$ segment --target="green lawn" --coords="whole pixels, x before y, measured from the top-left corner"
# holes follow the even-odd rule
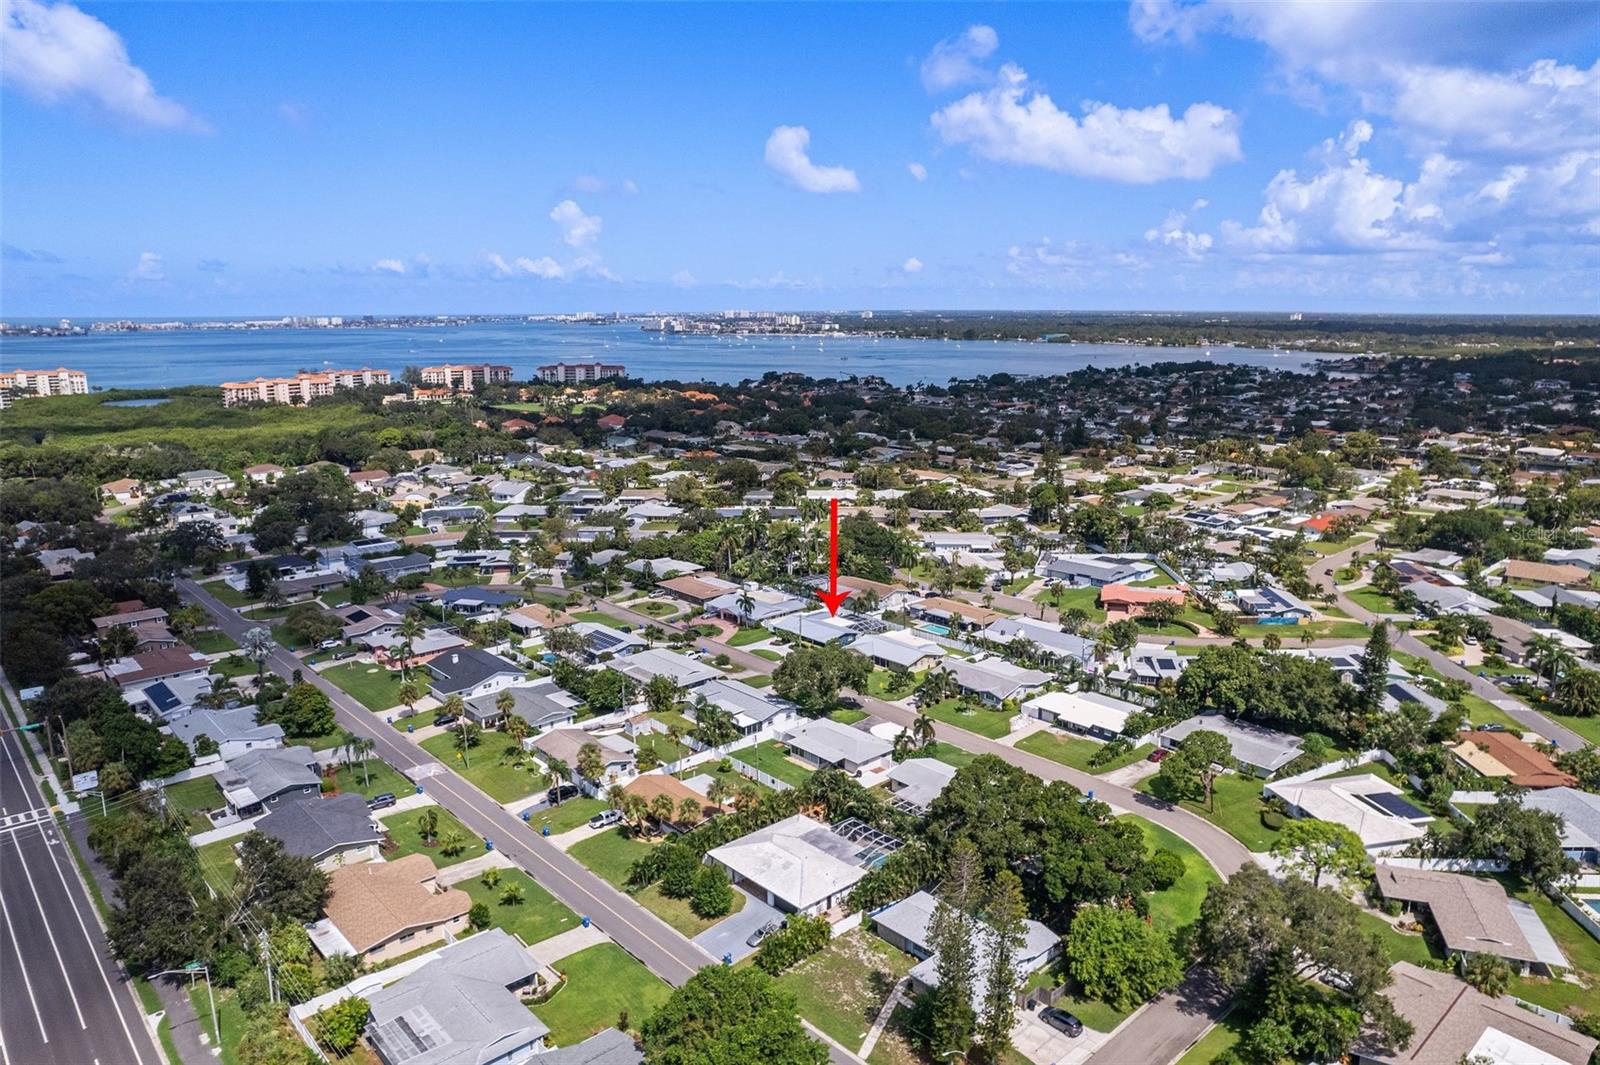
[[[997,739],[1009,734],[1011,721],[1016,713],[981,707],[971,703],[965,704],[956,699],[948,699],[923,708],[923,712],[938,721],[953,725],[992,739]]]
[[[494,888],[487,887],[478,877],[454,885],[468,893],[474,903],[483,902],[490,908],[492,928],[500,928],[519,937],[524,943],[531,944],[578,926],[579,917],[552,896],[525,873],[516,869],[499,869],[499,881]],[[524,900],[512,906],[501,903],[501,894],[509,884],[515,884],[522,888]]]
[[[912,693],[921,678],[921,674],[911,673],[897,673],[880,667],[874,669],[869,676],[865,694],[875,697],[892,700],[904,697]]]
[[[513,739],[505,733],[490,731],[482,732],[478,743],[463,754],[458,747],[458,732],[448,731],[422,740],[421,747],[460,773],[497,802],[504,803],[523,798],[547,787],[542,769],[536,759],[520,751]]]
[[[1391,962],[1406,961],[1423,966],[1442,960],[1442,955],[1434,951],[1425,937],[1421,934],[1401,931],[1374,914],[1363,912],[1357,917],[1363,929],[1377,934],[1382,941],[1385,951]]]
[[[414,785],[395,769],[374,755],[365,759],[365,768],[359,760],[354,766],[341,766],[333,778],[340,792],[353,792],[368,798],[387,792],[400,798],[415,791]]]
[[[1014,745],[1019,749],[1085,772],[1103,774],[1139,761],[1148,755],[1152,748],[1149,744],[1140,745],[1111,761],[1098,767],[1091,766],[1090,760],[1104,744],[1093,740],[1051,732],[1035,732]]]
[[[842,708],[832,711],[828,716],[835,722],[849,726],[864,720],[870,716],[866,711],[846,708]]]
[[[257,602],[245,593],[234,589],[223,580],[219,579],[203,584],[204,589],[224,604],[236,608],[248,605]]]
[[[965,750],[944,741],[935,741],[929,749],[931,757],[959,769],[969,764],[980,755]]]
[[[763,674],[742,678],[742,682],[751,687],[759,689],[769,687],[772,683],[772,676]]]
[[[656,619],[668,617],[679,612],[679,608],[670,603],[659,600],[651,600],[647,599],[628,608]]]
[[[1600,746],[1600,717],[1580,717],[1572,715],[1555,713],[1547,705],[1540,708],[1548,717],[1576,733],[1587,743]]]
[[[648,853],[653,845],[627,835],[618,827],[601,833],[573,845],[568,852],[588,868],[620,890],[627,891],[627,879],[633,862]],[[661,893],[658,885],[653,885],[632,894],[635,900],[685,936],[691,938],[714,925],[723,918],[701,919],[693,913],[687,901],[668,898]],[[742,893],[735,892],[732,913],[741,910],[746,900]]]
[[[195,649],[206,654],[214,654],[238,650],[239,646],[233,639],[219,630],[205,630],[195,633],[190,643]]]
[[[729,753],[731,757],[753,768],[766,773],[794,787],[800,786],[811,776],[813,771],[788,759],[775,740],[767,740],[751,747],[742,748]]]
[[[484,854],[484,844],[448,811],[438,806],[427,806],[391,815],[380,819],[388,834],[394,850],[386,851],[385,857],[391,861],[413,853],[427,854],[438,868],[448,866]],[[426,810],[433,810],[438,816],[437,830],[440,840],[453,830],[465,839],[466,845],[461,852],[453,856],[444,855],[436,842],[433,846],[423,843],[418,827],[419,819]]]
[[[1228,773],[1214,779],[1213,811],[1206,810],[1203,800],[1199,802],[1182,801],[1181,806],[1215,823],[1253,851],[1260,852],[1269,850],[1278,832],[1267,828],[1260,821],[1261,798],[1264,781],[1241,773]],[[1159,776],[1150,776],[1139,782],[1136,789],[1170,802]]]
[[[238,1045],[245,1021],[244,1014],[231,990],[216,988],[215,999],[217,1019],[221,1037],[219,1048],[216,1031],[213,1027],[211,1005],[207,982],[203,977],[193,978],[189,988],[189,994],[201,1029],[210,1039],[212,1046],[220,1049],[217,1059],[225,1065],[238,1065]]]
[[[825,949],[781,975],[776,983],[796,997],[800,1015],[846,1047],[854,1049],[860,1046],[893,986],[914,965],[914,959],[862,928],[833,939]]]
[[[572,845],[568,853],[586,867],[619,889],[625,890],[629,872],[634,862],[648,853],[652,848],[651,844],[624,834],[619,826]]]
[[[1171,888],[1151,894],[1150,909],[1153,922],[1159,927],[1173,933],[1198,919],[1202,902],[1211,885],[1220,882],[1220,876],[1200,852],[1185,840],[1169,830],[1135,815],[1128,815],[1144,831],[1147,851],[1152,854],[1159,848],[1174,852],[1184,860],[1186,872]]]
[[[597,611],[585,611],[572,614],[572,617],[576,620],[602,625],[611,628],[620,630],[626,626],[631,628],[628,623],[615,618],[607,614]]]
[[[1104,622],[1107,616],[1105,611],[1098,605],[1099,589],[1093,587],[1077,588],[1064,588],[1059,585],[1038,590],[1032,597],[1034,602],[1056,608],[1063,614],[1074,609],[1083,610],[1091,621]],[[1056,593],[1060,588],[1059,603]]]
[[[321,670],[321,675],[369,709],[375,711],[382,711],[399,705],[400,675],[398,671],[392,672],[381,666],[367,663],[352,662]]]
[[[191,832],[198,832],[214,827],[204,813],[224,807],[225,803],[222,793],[214,777],[206,776],[192,779],[168,786],[163,789],[165,800],[169,807],[182,813],[189,824]]]
[[[661,763],[672,762],[690,753],[689,748],[672,740],[670,736],[664,733],[652,733],[635,737],[635,742],[639,752],[652,750]]]
[[[751,653],[758,657],[774,662],[782,662],[785,656],[783,653],[767,648],[756,648]]]
[[[1391,597],[1370,586],[1365,586],[1346,593],[1347,597],[1358,605],[1374,613],[1385,614],[1400,614],[1405,613]]]
[[[741,629],[726,641],[728,646],[741,647],[772,638],[772,633],[763,627],[757,626]]]
[[[555,967],[565,978],[551,997],[530,1009],[550,1028],[549,1042],[557,1047],[575,1044],[604,1029],[616,1025],[623,1010],[628,1011],[630,1027],[636,1028],[670,996],[671,988],[615,944],[603,943],[578,952],[557,963]]]
[[[235,844],[239,843],[242,837],[235,837],[206,844],[196,849],[202,873],[208,883],[218,892],[227,893],[231,888],[237,875]]]
[[[731,767],[726,770],[721,769],[721,761],[710,761],[680,772],[675,776],[685,780],[698,775],[707,775],[722,782],[731,792],[744,784],[752,787],[763,796],[772,793],[773,789],[759,782],[744,776]]]
[[[609,808],[607,803],[599,799],[578,796],[552,808],[546,809],[534,814],[529,822],[530,828],[537,833],[548,825],[551,835],[557,835],[585,824],[598,812]]]
[[[1222,1022],[1214,1026],[1177,1061],[1174,1065],[1208,1065],[1236,1046],[1243,1039],[1245,1021],[1240,1012],[1234,1012],[1225,1017]]]
[[[241,655],[233,655],[212,664],[211,670],[231,679],[243,676],[254,676],[258,670],[257,664],[253,660]]]
[[[1240,625],[1237,635],[1242,638],[1253,640],[1263,639],[1270,634],[1275,634],[1282,640],[1283,648],[1294,649],[1301,646],[1302,638],[1308,636],[1312,639],[1342,639],[1361,641],[1370,638],[1372,632],[1362,623],[1351,621],[1321,621],[1303,625],[1268,625],[1256,624]]]

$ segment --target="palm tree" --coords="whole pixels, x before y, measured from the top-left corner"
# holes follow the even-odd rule
[[[436,807],[429,806],[423,808],[418,818],[417,825],[419,835],[423,843],[430,844],[437,839],[439,818]]]
[[[718,776],[707,787],[706,792],[708,800],[714,804],[720,806],[728,796],[729,790],[727,784]]]
[[[275,648],[274,640],[270,629],[263,627],[255,627],[248,630],[244,635],[241,647],[247,656],[256,662],[258,685],[264,674],[265,664]]]
[[[501,725],[504,726],[512,716],[512,711],[517,703],[514,695],[508,688],[497,694],[495,704]]]
[[[1557,638],[1536,633],[1526,640],[1524,653],[1527,661],[1536,674],[1553,687],[1561,676],[1575,665],[1575,657]]]
[[[513,740],[516,750],[520,753],[523,749],[522,744],[529,734],[530,726],[527,720],[519,715],[508,711],[504,717],[502,727],[504,732]]]
[[[741,589],[736,601],[740,614],[740,628],[748,627],[754,608],[755,602],[750,589],[746,587]]]
[[[924,748],[934,743],[936,739],[936,731],[933,719],[927,713],[919,713],[914,720],[910,729],[911,736],[919,748]]]
[[[370,787],[369,755],[375,750],[376,744],[374,740],[366,737],[356,737],[352,745],[355,756],[361,759],[365,789]]]
[[[414,705],[422,698],[424,693],[420,685],[415,679],[403,681],[397,690],[397,696],[400,701],[407,709],[407,718],[414,715]]]
[[[679,803],[677,811],[677,820],[684,825],[693,825],[702,819],[703,809],[700,801],[692,796],[684,796]]]
[[[423,635],[424,625],[418,612],[412,611],[405,616],[397,630],[401,640],[401,671],[403,680],[409,678],[409,663],[414,654],[414,641]]]

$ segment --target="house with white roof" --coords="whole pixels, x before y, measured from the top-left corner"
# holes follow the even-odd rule
[[[1004,659],[992,657],[980,659],[963,659],[953,658],[945,665],[960,690],[989,706],[998,707],[1008,699],[1023,698],[1050,682],[1051,675],[1042,671],[1018,666]]]
[[[849,649],[868,658],[875,666],[897,672],[920,672],[936,665],[946,656],[946,651],[941,645],[910,630],[891,630],[881,633],[870,633],[859,636],[849,644]]]
[[[1401,788],[1371,773],[1347,776],[1330,776],[1312,780],[1291,780],[1267,784],[1263,793],[1283,799],[1293,817],[1314,819],[1343,825],[1358,836],[1367,850],[1377,852],[1400,847],[1424,835],[1433,816],[1406,799]]]
[[[1099,692],[1085,691],[1052,691],[1042,693],[1024,702],[1021,707],[1022,713],[1070,732],[1105,741],[1116,738],[1125,731],[1129,717],[1142,709],[1137,705]]]
[[[841,904],[877,860],[899,843],[855,835],[850,823],[840,826],[853,831],[845,833],[800,813],[706,852],[706,864],[726,870],[734,883],[784,913],[823,914]]]
[[[892,743],[868,731],[841,724],[828,718],[805,720],[786,734],[785,742],[794,756],[819,768],[836,768],[855,774],[880,765],[892,750]]]

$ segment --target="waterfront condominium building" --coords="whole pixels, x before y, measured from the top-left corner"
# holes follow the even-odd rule
[[[59,367],[51,370],[17,370],[0,372],[0,391],[22,395],[46,396],[57,395],[87,394],[89,390],[86,372]]]
[[[221,385],[225,407],[252,402],[275,404],[307,403],[316,398],[332,395],[337,389],[392,383],[390,371],[381,369],[363,368],[358,370],[330,370],[312,373],[301,372],[291,377],[269,378],[261,377],[245,382],[225,382]]]
[[[595,382],[607,378],[620,378],[626,376],[626,366],[619,364],[607,364],[597,361],[593,363],[557,363],[539,367],[537,372],[541,380],[547,383],[572,384],[582,384]]]
[[[513,371],[511,366],[492,364],[446,364],[423,367],[421,371],[422,380],[425,385],[470,391],[492,383],[504,383],[512,380]]]

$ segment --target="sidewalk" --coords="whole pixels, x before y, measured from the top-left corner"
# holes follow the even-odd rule
[[[536,962],[545,967],[551,967],[557,962],[588,947],[610,942],[610,938],[592,924],[587,927],[579,926],[528,946],[527,951]]]

